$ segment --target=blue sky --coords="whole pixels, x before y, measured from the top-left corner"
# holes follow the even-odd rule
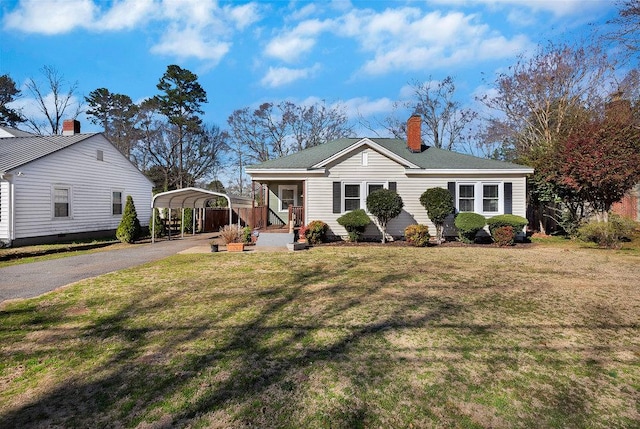
[[[381,118],[390,112],[392,102],[406,97],[408,81],[440,80],[449,74],[455,78],[458,100],[465,105],[473,105],[474,96],[487,91],[485,81],[492,82],[496,73],[514,63],[517,55],[533,51],[538,43],[587,37],[595,27],[601,27],[616,14],[614,0],[435,0],[413,1],[257,1],[253,2],[198,0],[1,0],[0,5],[0,74],[8,73],[21,89],[28,78],[40,79],[42,66],[50,66],[62,73],[67,81],[77,82],[80,97],[99,87],[129,95],[135,102],[157,94],[156,85],[169,64],[177,64],[197,74],[201,85],[207,91],[209,102],[205,107],[205,122],[225,127],[227,118],[235,109],[284,100],[302,103],[324,100],[329,104],[341,103],[350,117]],[[20,102],[28,112],[29,94],[24,90]],[[100,131],[81,117],[84,131]]]

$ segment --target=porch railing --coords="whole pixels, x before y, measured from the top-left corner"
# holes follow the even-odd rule
[[[299,227],[304,224],[304,207],[298,206],[288,205],[288,220],[290,225],[293,220],[293,227]]]

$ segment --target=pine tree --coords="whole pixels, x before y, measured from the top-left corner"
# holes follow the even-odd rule
[[[140,237],[141,233],[141,228],[140,224],[132,197],[128,194],[122,218],[116,232],[116,236],[121,242],[132,243]]]

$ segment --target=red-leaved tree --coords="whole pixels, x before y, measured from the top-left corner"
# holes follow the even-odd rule
[[[589,122],[576,128],[558,149],[558,170],[553,180],[575,191],[578,197],[590,204],[599,221],[607,221],[612,204],[620,200],[627,191],[640,181],[640,129],[628,120],[610,116],[602,120]]]

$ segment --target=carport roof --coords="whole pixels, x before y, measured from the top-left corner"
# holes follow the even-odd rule
[[[226,198],[230,208],[242,208],[253,207],[253,200],[249,197],[235,196],[194,187],[191,187],[159,193],[153,197],[152,204],[152,208],[201,208],[206,207],[208,201],[218,197]]]

